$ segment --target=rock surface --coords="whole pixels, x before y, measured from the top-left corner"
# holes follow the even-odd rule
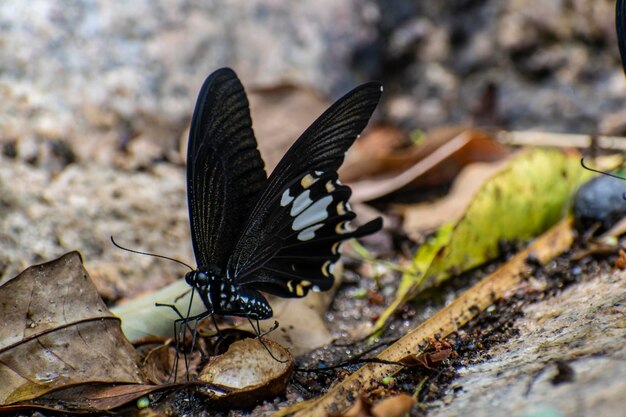
[[[463,369],[454,384],[458,391],[445,401],[449,403],[428,415],[437,417],[467,415],[478,416],[580,416],[611,417],[623,414],[626,401],[623,395],[626,390],[626,286],[626,273],[619,272],[614,274],[604,274],[572,287],[555,297],[529,306],[525,309],[523,318],[517,321],[516,326],[520,332],[518,336],[485,352],[486,361]]]

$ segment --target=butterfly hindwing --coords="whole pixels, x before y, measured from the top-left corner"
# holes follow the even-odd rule
[[[247,97],[240,81],[231,69],[223,68],[212,73],[205,81],[200,91],[191,124],[187,157],[187,189],[193,248],[199,267],[214,265],[224,269],[227,260],[242,232],[248,218],[266,183],[267,178],[252,127]]]
[[[276,276],[285,273],[285,268],[278,268],[275,264],[286,265],[277,258],[282,250],[297,242],[276,231],[276,227],[290,227],[294,218],[289,214],[291,210],[279,205],[284,193],[290,190],[295,193],[303,184],[311,181],[311,177],[321,177],[335,182],[339,190],[335,193],[327,191],[324,183],[322,188],[311,187],[319,192],[320,199],[312,202],[327,215],[330,206],[335,207],[340,202],[347,204],[349,189],[336,183],[336,172],[341,164],[348,149],[367,124],[380,98],[382,89],[380,84],[372,82],[359,86],[337,101],[312,124],[290,148],[267,180],[267,185],[256,204],[228,263],[228,273],[237,284],[253,285],[259,289],[271,291],[263,286],[279,287],[282,292],[286,287],[290,296],[299,296],[298,291],[288,289],[289,280],[284,277],[277,277],[268,273],[270,266]],[[323,239],[338,240],[333,243],[380,229],[380,220],[355,231],[343,234],[332,233],[323,221],[316,236],[302,248],[299,257],[306,257],[309,249],[318,245],[324,231],[328,234]],[[301,281],[312,282],[313,276],[298,277]],[[332,284],[332,278],[324,280],[324,285]],[[303,229],[293,236],[302,232],[312,233]],[[262,272],[262,267],[267,264],[268,268]],[[316,275],[321,269],[315,266]]]
[[[349,223],[355,216],[348,202],[351,192],[349,188],[339,182],[335,172],[328,173],[312,172],[295,182],[272,202],[270,228],[267,233],[274,237],[274,253],[267,262],[261,262],[258,269],[253,273],[236,279],[238,283],[285,297],[301,297],[306,295],[309,290],[322,291],[328,290],[334,282],[333,268],[340,255],[339,245],[344,240],[372,233],[383,226],[379,218],[357,229],[353,228]]]

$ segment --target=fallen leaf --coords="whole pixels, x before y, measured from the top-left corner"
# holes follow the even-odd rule
[[[71,385],[95,382],[126,383],[142,383],[143,379],[135,363],[136,355],[134,349],[122,334],[119,319],[111,314],[101,299],[82,264],[82,260],[77,252],[71,252],[53,261],[31,267],[0,287],[0,316],[4,319],[0,331],[0,404],[10,404],[34,399],[51,391]]]
[[[378,123],[367,129],[349,150],[339,172],[341,180],[347,182],[353,182],[357,180],[391,172],[397,172],[406,169],[424,157],[424,151],[422,147],[416,146],[411,142],[407,134],[397,126],[386,123]]]
[[[380,331],[390,315],[411,298],[422,288],[439,284],[451,276],[469,270],[499,255],[501,242],[522,242],[541,233],[554,224],[566,213],[572,196],[580,185],[591,177],[591,173],[579,167],[580,156],[575,153],[565,153],[554,150],[535,149],[522,152],[510,161],[509,165],[484,184],[475,196],[460,221],[443,225],[434,236],[415,253],[413,263],[403,275],[395,299],[375,324],[374,332]]]
[[[234,342],[225,354],[210,358],[209,362],[201,372],[199,376],[200,381],[213,385],[217,388],[203,390],[202,392],[214,401],[217,406],[243,408],[250,407],[261,401],[273,398],[284,392],[293,367],[292,357],[287,350],[278,344],[266,339],[262,341],[258,339],[246,339]]]
[[[76,386],[71,386],[67,388],[49,393],[37,399],[37,406],[49,404],[52,408],[53,405],[57,411],[62,410],[66,411],[71,409],[73,413],[80,412],[100,412],[112,410],[122,406],[149,394],[161,391],[170,391],[182,385],[146,385],[142,384],[132,385],[126,384],[122,385],[104,384],[97,384],[84,384]]]
[[[374,404],[372,411],[373,416],[378,417],[401,417],[407,415],[416,404],[416,399],[408,394],[402,393],[395,396],[384,399]]]
[[[398,361],[406,366],[420,366],[426,369],[431,369],[435,367],[440,363],[451,356],[452,352],[452,348],[448,348],[433,352],[425,352],[418,354],[411,354],[406,356]]]
[[[152,347],[143,360],[141,369],[151,383],[157,384],[184,383],[194,379],[197,375],[196,370],[204,358],[197,345],[193,352],[181,353],[176,350],[176,346],[172,343],[166,343]]]
[[[407,186],[425,186],[446,183],[453,179],[464,166],[470,163],[478,161],[494,161],[503,158],[506,154],[504,148],[484,133],[473,129],[466,129],[461,133],[448,140],[444,141],[436,148],[431,150],[428,146],[429,153],[409,168],[399,173],[351,183],[353,192],[351,201],[358,202],[370,201],[380,198]]]
[[[433,230],[445,223],[457,220],[461,217],[477,192],[487,180],[506,166],[507,160],[490,163],[473,163],[464,168],[455,180],[449,193],[443,198],[435,202],[421,204],[403,205],[396,206],[404,218],[402,229],[411,237],[416,240],[423,231]]]
[[[337,414],[336,413],[328,414],[329,417],[402,417],[408,414],[416,403],[416,399],[405,393],[400,394],[389,397],[379,401],[372,405],[364,397],[358,397],[353,406],[343,413]]]
[[[372,405],[366,400],[362,397],[358,397],[355,402],[353,406],[344,413],[336,414],[337,413],[328,414],[328,417],[372,417]]]

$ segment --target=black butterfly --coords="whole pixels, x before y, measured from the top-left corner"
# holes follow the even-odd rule
[[[286,153],[271,175],[267,178],[252,127],[247,97],[240,81],[230,68],[222,68],[209,75],[200,91],[191,123],[187,160],[187,188],[192,240],[198,268],[185,275],[186,282],[199,293],[208,311],[190,320],[213,315],[232,315],[258,320],[270,318],[273,311],[261,291],[284,297],[303,297],[310,291],[326,291],[334,284],[333,266],[340,256],[339,245],[344,240],[374,233],[382,227],[382,219],[378,218],[356,229],[348,224],[355,216],[347,202],[352,191],[338,180],[337,173],[346,152],[366,125],[380,98],[382,89],[379,83],[372,82],[359,86],[337,101],[310,126]]]

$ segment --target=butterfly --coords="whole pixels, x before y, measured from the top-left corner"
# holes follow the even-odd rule
[[[207,310],[195,319],[211,315],[247,317],[250,321],[272,318],[272,309],[262,292],[284,297],[304,297],[310,291],[324,291],[330,289],[334,283],[333,267],[340,256],[340,244],[345,240],[369,235],[382,228],[382,218],[377,218],[355,229],[349,223],[356,217],[348,202],[351,192],[350,188],[339,181],[337,172],[347,151],[367,124],[380,99],[382,88],[380,83],[370,82],[357,87],[338,100],[315,121],[291,147],[268,177],[254,135],[247,96],[239,79],[231,68],[221,68],[209,75],[201,87],[191,122],[187,155],[187,192],[192,241],[198,268],[185,274],[185,280],[201,298]]]

